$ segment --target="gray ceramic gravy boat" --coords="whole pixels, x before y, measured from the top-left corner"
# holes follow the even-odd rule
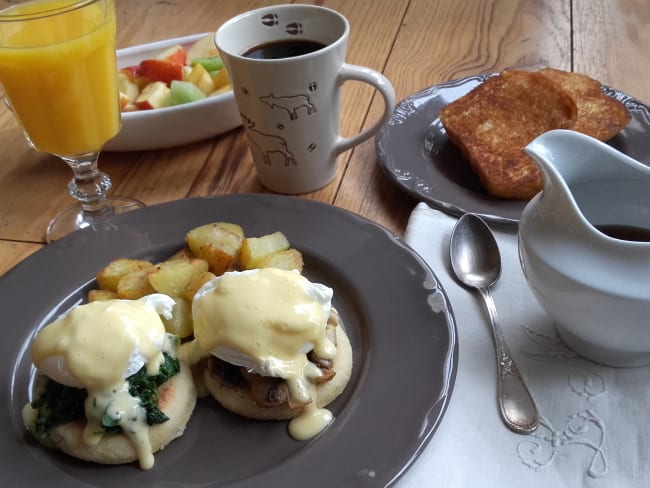
[[[554,130],[539,136],[526,147],[526,151],[537,163],[543,175],[544,189],[525,206],[519,226],[519,251],[521,264],[528,283],[539,302],[554,321],[558,333],[569,346],[583,356],[606,365],[627,367],[650,364],[650,168],[603,143],[574,131]],[[614,230],[601,226],[618,226]]]

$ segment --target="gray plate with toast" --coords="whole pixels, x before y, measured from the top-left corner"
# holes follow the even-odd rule
[[[412,196],[452,215],[459,216],[467,212],[477,213],[492,223],[516,226],[527,202],[501,199],[490,195],[484,190],[468,163],[448,137],[438,117],[439,110],[446,105],[464,95],[494,74],[484,74],[471,76],[435,85],[406,98],[397,105],[391,117],[374,139],[379,164],[384,170],[401,188]],[[610,145],[630,156],[650,166],[650,108],[627,94],[603,85],[604,93],[617,99],[625,105],[632,118],[628,126],[608,141]]]

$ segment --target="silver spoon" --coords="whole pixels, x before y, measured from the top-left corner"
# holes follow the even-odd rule
[[[477,289],[482,297],[491,321],[497,357],[498,387],[498,398],[502,419],[509,428],[518,433],[531,433],[538,427],[539,416],[535,403],[516,366],[507,347],[499,324],[495,305],[489,289],[498,281],[501,273],[501,259],[497,243],[487,224],[475,214],[464,214],[457,222],[453,230],[450,243],[450,255],[452,267],[455,274],[462,283],[469,287]]]

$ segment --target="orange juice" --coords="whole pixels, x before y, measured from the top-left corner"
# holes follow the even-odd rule
[[[114,0],[90,0],[85,2],[66,0],[37,0],[13,6],[0,12],[0,88],[4,90],[13,111],[36,149],[61,156],[70,156],[97,151],[120,130],[120,121],[115,52],[115,17]],[[46,9],[48,16],[42,14]]]

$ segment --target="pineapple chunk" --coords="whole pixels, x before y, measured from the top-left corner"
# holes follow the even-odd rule
[[[199,88],[205,95],[209,95],[215,88],[214,83],[212,78],[204,66],[200,64],[195,64],[192,68],[190,72],[187,76],[186,81],[190,82]]]

